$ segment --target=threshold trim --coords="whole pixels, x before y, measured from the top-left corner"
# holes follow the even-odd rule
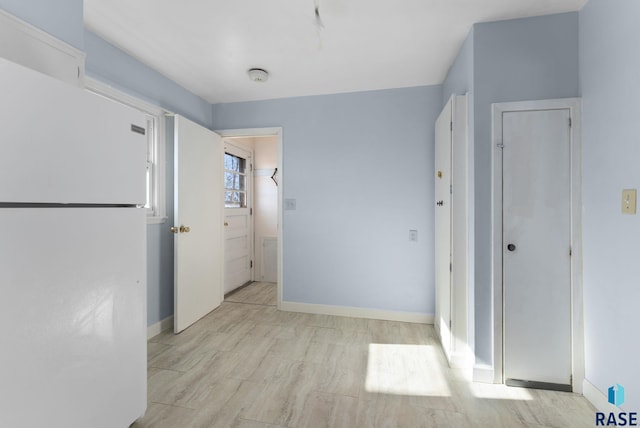
[[[543,382],[533,381],[514,379],[505,379],[505,385],[515,387],[549,390],[567,392],[572,392],[573,390],[571,384],[560,384]]]

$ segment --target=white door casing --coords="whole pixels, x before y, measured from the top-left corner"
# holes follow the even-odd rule
[[[493,104],[494,180],[494,246],[494,382],[557,389],[571,389],[575,392],[581,392],[584,370],[582,312],[580,208],[580,101],[575,99]]]
[[[220,305],[223,299],[223,276],[224,272],[223,211],[221,202],[223,198],[223,151],[221,138],[218,134],[180,116],[175,116],[174,126],[175,138],[175,170],[174,241],[175,260],[174,307],[174,330],[177,334]]]
[[[233,144],[227,140],[224,144],[225,155],[230,155],[243,160],[240,164],[239,174],[232,174],[242,178],[241,183],[236,190],[244,192],[244,202],[237,204],[240,206],[228,206],[225,199],[224,218],[224,231],[225,271],[224,294],[228,293],[252,280],[253,280],[253,250],[254,246],[252,208],[252,187],[253,182],[252,169],[253,155],[251,151]],[[225,192],[232,190],[225,188]]]

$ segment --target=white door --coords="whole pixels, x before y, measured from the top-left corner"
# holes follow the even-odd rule
[[[451,179],[452,117],[451,102],[449,102],[436,121],[435,130],[435,236],[436,242],[435,246],[436,308],[436,326],[439,332],[443,348],[448,358],[451,352],[451,223]]]
[[[571,164],[570,109],[504,112],[502,116],[503,150],[503,280],[504,304],[504,382],[510,385],[571,390],[571,280],[570,261],[571,231]]]
[[[251,152],[225,141],[224,146],[224,206],[225,274],[224,293],[228,293],[252,280],[253,258],[253,245],[251,196],[252,180],[251,168],[252,156]]]
[[[221,137],[217,134],[180,116],[176,116],[174,125],[175,139],[175,202],[174,209],[175,223],[172,229],[175,234],[174,330],[177,334],[220,305],[223,299],[223,211],[220,202],[223,197],[222,169],[223,165],[223,151]]]

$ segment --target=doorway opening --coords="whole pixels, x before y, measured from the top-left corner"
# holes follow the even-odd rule
[[[251,129],[216,131],[222,136],[225,155],[225,217],[224,221],[225,237],[225,298],[256,282],[276,285],[278,307],[282,299],[282,216],[281,212],[282,200],[282,128],[259,128]]]

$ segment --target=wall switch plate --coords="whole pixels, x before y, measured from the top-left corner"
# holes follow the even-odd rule
[[[417,242],[418,240],[418,231],[416,230],[409,230],[409,241],[412,242]]]
[[[284,210],[296,210],[296,199],[285,199],[284,202]]]
[[[637,189],[624,189],[622,192],[622,214],[629,214],[636,215],[636,201]]]

